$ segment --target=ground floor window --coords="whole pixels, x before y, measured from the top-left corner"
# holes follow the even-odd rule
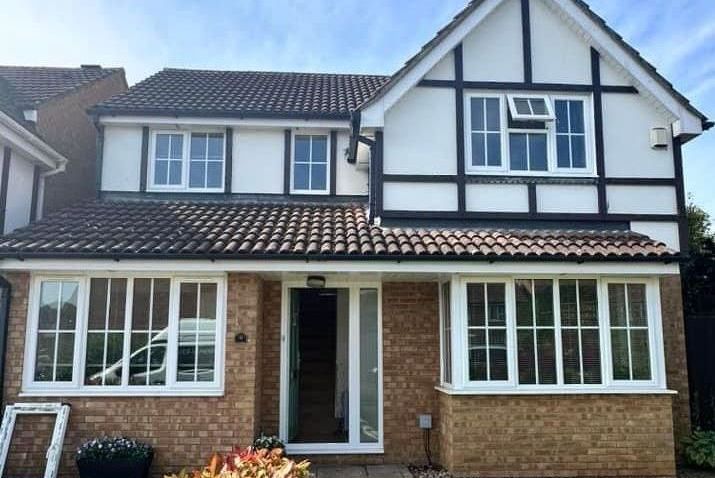
[[[500,278],[461,278],[441,285],[443,376],[445,387],[466,390],[522,389],[526,390],[611,389],[639,387],[665,388],[662,367],[656,370],[656,364],[662,363],[662,333],[660,329],[659,291],[657,279],[582,277],[514,277]],[[445,310],[452,310],[451,316],[446,315]]]
[[[222,339],[225,321],[223,317],[223,292],[224,282],[222,277],[138,277],[122,276],[65,277],[35,277],[30,298],[29,324],[25,366],[24,390],[28,393],[126,394],[221,393],[223,370]]]

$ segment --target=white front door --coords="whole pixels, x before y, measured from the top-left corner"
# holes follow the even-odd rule
[[[328,283],[324,289],[309,289],[302,283],[284,283],[281,344],[280,421],[280,438],[286,442],[288,452],[297,454],[344,453],[379,453],[383,452],[382,429],[382,391],[381,292],[379,283]]]

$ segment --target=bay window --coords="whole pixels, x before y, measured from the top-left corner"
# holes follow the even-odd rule
[[[442,315],[442,381],[444,390],[460,393],[538,392],[555,393],[572,390],[615,392],[638,389],[662,391],[665,387],[662,336],[660,325],[658,280],[653,278],[623,280],[595,277],[515,277],[501,278],[456,278],[441,285],[440,295]]]
[[[223,132],[189,131],[155,131],[152,135],[149,167],[150,189],[156,191],[174,191],[223,192],[224,186],[225,152],[225,137]]]
[[[595,172],[589,114],[590,97],[585,95],[577,96],[559,96],[543,94],[539,95],[479,93],[466,94],[465,115],[465,169],[468,173],[530,175],[568,174],[584,176],[594,176]]]
[[[60,278],[38,277],[33,280],[23,389],[26,393],[49,394],[109,394],[217,394],[221,392],[223,377],[223,283],[221,278],[159,277],[120,276]]]

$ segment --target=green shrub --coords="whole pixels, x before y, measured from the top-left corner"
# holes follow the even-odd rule
[[[272,450],[278,448],[284,451],[285,447],[283,442],[276,436],[268,436],[262,433],[256,438],[253,443],[253,448],[257,450],[262,449]]]
[[[705,431],[697,430],[689,437],[683,441],[684,447],[684,457],[686,462],[691,465],[703,468],[715,469],[715,431]]]

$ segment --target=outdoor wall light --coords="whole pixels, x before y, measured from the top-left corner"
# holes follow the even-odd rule
[[[324,288],[326,283],[326,280],[324,276],[323,276],[312,275],[307,277],[306,282],[307,287],[312,288]]]

